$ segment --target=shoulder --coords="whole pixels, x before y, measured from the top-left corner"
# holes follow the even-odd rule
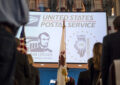
[[[93,62],[93,58],[89,58],[88,61],[89,62]]]
[[[110,38],[111,34],[107,34],[109,35],[104,36],[103,41],[104,41]]]
[[[22,52],[17,51],[16,53],[17,61],[23,60],[21,61],[23,62],[26,58],[27,56],[26,55],[21,53]]]
[[[38,69],[32,65],[30,65],[31,69],[37,72]]]
[[[114,36],[114,34],[109,34],[105,36],[104,36],[103,40],[103,44],[104,44],[110,41],[112,39],[110,38]]]
[[[120,32],[117,32],[109,34],[104,37],[105,39],[114,37],[118,35],[120,35]]]
[[[111,42],[118,38],[119,41],[120,33],[120,32],[116,32],[111,34],[106,35],[103,39],[103,43],[107,42]]]
[[[93,58],[89,58],[91,59],[88,59],[88,63],[91,67],[91,64],[93,64]]]

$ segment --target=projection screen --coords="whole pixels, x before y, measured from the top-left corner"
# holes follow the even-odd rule
[[[65,24],[66,34],[65,38],[66,44],[66,62],[69,63],[87,63],[87,60],[94,55],[92,54],[93,50],[93,46],[96,42],[100,42],[102,43],[103,38],[107,33],[107,26],[106,13],[104,12],[89,12],[85,13],[67,12],[44,12],[30,12],[29,15],[29,22],[25,27],[26,43],[27,49],[27,53],[32,55],[34,62],[49,63],[57,63],[59,58],[60,48],[61,41],[61,37],[63,25],[63,20],[65,20]],[[20,28],[16,37],[18,37],[20,36],[21,28]]]

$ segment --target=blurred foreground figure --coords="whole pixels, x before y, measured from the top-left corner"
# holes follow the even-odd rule
[[[30,73],[31,73],[29,64],[27,56],[27,54],[23,53],[19,47],[21,43],[20,44],[20,40],[16,38],[16,42],[17,46],[16,49],[17,47],[16,52],[16,62],[15,75],[15,79],[14,80],[15,84],[13,85],[30,85],[27,83],[27,79],[31,78],[30,77]]]
[[[109,82],[109,76],[110,78],[109,73],[110,65],[111,65],[114,59],[120,59],[120,16],[117,16],[113,22],[114,28],[116,31],[115,33],[105,36],[103,40],[103,46],[102,57],[101,61],[102,69],[102,85],[110,85]]]
[[[27,23],[28,19],[28,9],[27,2],[24,0],[0,0],[0,85],[13,85],[14,76],[13,73],[14,75],[15,63],[16,59],[15,58],[16,48],[15,39],[15,35],[17,31],[21,24],[22,25],[23,25]]]

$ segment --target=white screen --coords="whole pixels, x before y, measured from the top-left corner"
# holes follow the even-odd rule
[[[87,63],[87,61],[92,55],[93,45],[97,42],[102,42],[103,38],[107,33],[106,18],[106,13],[102,12],[98,12],[76,13],[69,12],[69,13],[66,12],[62,13],[44,12],[30,12],[30,18],[29,22],[25,27],[25,31],[28,53],[32,55],[34,60],[34,62],[45,62],[54,63],[58,62],[60,48],[61,38],[62,32],[63,20],[65,20],[66,30],[66,62],[69,63]],[[19,36],[20,32],[19,31],[17,36]],[[42,47],[40,48],[39,46],[41,45]],[[42,33],[43,34],[45,35],[42,36]],[[41,35],[41,39],[39,36]],[[41,48],[45,48],[44,50]]]

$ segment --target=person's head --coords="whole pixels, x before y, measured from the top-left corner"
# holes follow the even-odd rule
[[[116,30],[120,30],[120,16],[118,16],[114,19],[113,23],[115,31]]]
[[[100,70],[100,58],[102,55],[102,43],[98,42],[94,44],[93,51],[93,58],[94,68],[98,70]]]
[[[39,43],[40,41],[39,45],[45,48],[48,47],[49,38],[50,38],[49,34],[45,32],[41,33],[39,36],[39,41],[40,39]]]

